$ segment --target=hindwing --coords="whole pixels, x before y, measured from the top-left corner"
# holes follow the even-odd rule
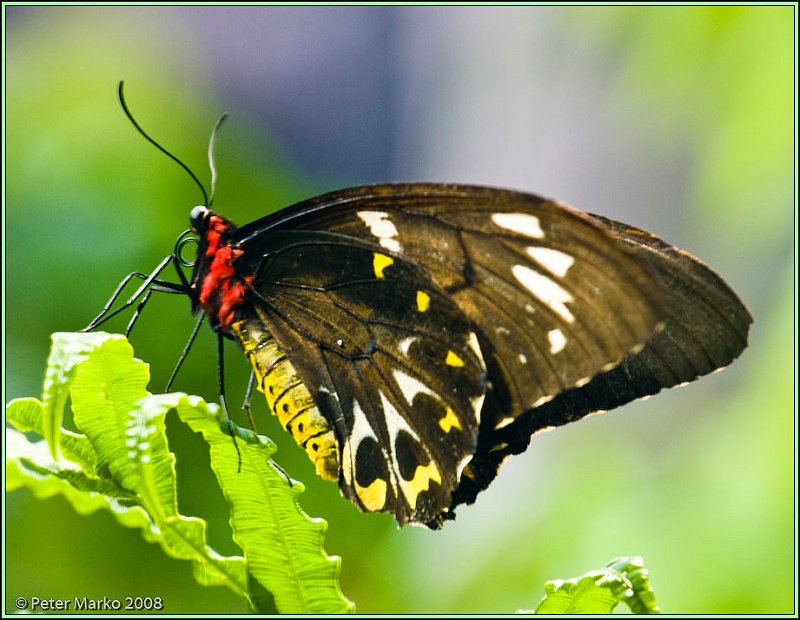
[[[309,231],[276,231],[269,236],[271,250],[256,254],[246,252],[248,264],[241,267],[254,276],[249,306],[292,362],[321,411],[334,428],[339,448],[340,486],[344,494],[366,511],[392,511],[399,523],[431,521],[448,506],[463,467],[474,453],[486,383],[485,367],[473,328],[456,304],[433,283],[424,269],[376,244],[325,232]]]

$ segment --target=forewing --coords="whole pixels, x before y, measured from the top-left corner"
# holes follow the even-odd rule
[[[658,328],[664,314],[664,291],[651,272],[601,222],[559,203],[528,194],[483,187],[413,184],[352,188],[314,199],[247,227],[241,231],[243,245],[258,244],[259,232],[269,228],[303,228],[322,229],[361,239],[367,239],[421,267],[436,286],[449,295],[476,328],[495,396],[494,424],[507,425],[524,412],[618,364],[630,352],[643,344]]]

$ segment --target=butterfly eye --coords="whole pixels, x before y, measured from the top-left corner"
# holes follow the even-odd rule
[[[190,224],[193,232],[198,234],[202,233],[205,227],[209,211],[207,207],[202,205],[198,205],[191,210],[190,215]]]

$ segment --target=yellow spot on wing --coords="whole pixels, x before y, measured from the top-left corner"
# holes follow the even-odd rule
[[[367,511],[373,512],[378,511],[385,506],[386,499],[387,483],[382,479],[378,478],[366,487],[363,487],[356,482],[354,484],[356,492],[359,498]]]
[[[454,411],[448,407],[447,411],[445,416],[439,420],[439,424],[445,433],[449,433],[453,428],[462,429],[462,427]]]
[[[409,481],[401,479],[401,484],[403,492],[407,499],[412,510],[415,510],[418,496],[420,493],[429,489],[431,480],[441,484],[441,476],[439,471],[434,462],[432,460],[427,466],[417,465],[413,479]]]
[[[430,296],[426,293],[418,289],[416,298],[417,304],[417,308],[420,313],[423,313],[429,309],[430,305]]]
[[[456,353],[451,350],[449,350],[446,358],[445,363],[450,366],[457,367],[464,367],[464,362]]]
[[[392,258],[386,255],[375,252],[374,255],[373,266],[375,274],[378,279],[383,279],[384,275],[383,271],[395,261]]]

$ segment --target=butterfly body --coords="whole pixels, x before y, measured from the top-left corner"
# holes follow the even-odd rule
[[[232,330],[250,363],[258,380],[258,389],[264,394],[271,411],[277,416],[283,427],[291,433],[300,447],[306,450],[316,468],[317,474],[326,479],[337,481],[339,470],[338,446],[331,423],[322,415],[294,367],[269,333],[264,330],[260,322],[256,320],[240,320],[232,324]]]
[[[460,503],[470,503],[494,478],[503,459],[526,448],[532,434],[692,379],[730,362],[744,348],[750,316],[724,282],[699,261],[646,233],[530,194],[475,186],[427,184],[400,184],[348,188],[300,203],[240,228],[206,207],[196,207],[190,218],[199,246],[189,290],[194,306],[209,316],[213,329],[240,343],[272,410],[309,455],[321,477],[337,480],[343,494],[363,510],[392,512],[398,522],[440,527]]]

